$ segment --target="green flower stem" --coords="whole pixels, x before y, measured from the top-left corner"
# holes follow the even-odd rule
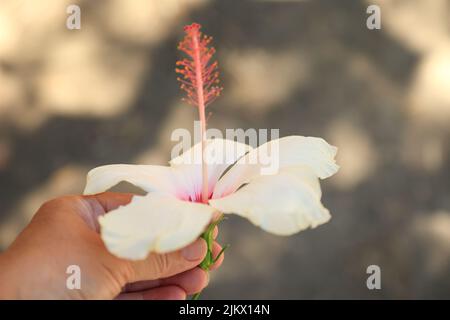
[[[223,214],[208,226],[205,232],[200,236],[205,240],[207,244],[207,252],[205,257],[199,265],[199,267],[206,271],[208,273],[211,267],[220,257],[229,246],[229,245],[224,246],[217,256],[213,258],[213,251],[212,253],[214,240],[213,235],[214,229],[219,223],[225,219]],[[198,292],[192,296],[191,300],[198,300],[200,296],[201,292]]]

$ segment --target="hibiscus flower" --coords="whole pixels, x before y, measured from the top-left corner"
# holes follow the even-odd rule
[[[123,180],[133,184],[147,192],[146,196],[134,196],[131,202],[99,218],[102,239],[109,251],[119,257],[129,259],[144,259],[150,252],[161,253],[173,251],[184,247],[202,235],[208,245],[207,255],[199,266],[207,271],[223,251],[216,258],[212,257],[212,235],[214,227],[224,214],[236,214],[246,218],[266,231],[279,235],[291,235],[307,228],[313,228],[328,221],[330,217],[329,211],[322,205],[319,179],[325,179],[338,171],[334,158],[338,149],[319,137],[289,136],[267,142],[255,149],[243,143],[224,139],[207,139],[205,111],[206,107],[221,94],[222,88],[218,86],[218,63],[211,60],[216,50],[208,46],[213,39],[200,33],[200,25],[194,24],[185,27],[186,36],[177,47],[188,56],[177,62],[177,71],[180,75],[181,89],[186,92],[185,101],[197,107],[201,125],[201,142],[170,161],[170,166],[116,164],[98,167],[88,173],[85,195],[106,191]],[[267,175],[267,167],[275,170]]]
[[[217,213],[236,214],[248,219],[254,224],[269,232],[279,235],[291,235],[309,227],[313,228],[328,221],[330,217],[329,211],[322,205],[319,181],[336,173],[338,169],[334,159],[337,149],[320,138],[297,136],[290,136],[271,141],[255,149],[245,144],[229,140],[219,139],[207,140],[206,152],[212,156],[202,157],[202,144],[198,143],[186,152],[170,161],[170,166],[116,164],[97,167],[88,173],[85,194],[93,194],[105,191],[122,181],[126,181],[148,192],[146,196],[135,196],[129,205],[120,207],[99,219],[102,238],[109,251],[120,257],[130,259],[144,259],[150,252],[163,253],[179,249],[191,243],[201,235]],[[207,165],[208,179],[208,203],[202,203],[202,165],[194,160],[201,158],[212,159]],[[262,168],[269,164],[260,161],[255,163],[250,159],[259,159],[261,154],[268,155],[268,159],[276,160],[279,165],[278,174],[262,175]],[[229,168],[229,162],[236,162]],[[271,151],[278,151],[275,156]]]

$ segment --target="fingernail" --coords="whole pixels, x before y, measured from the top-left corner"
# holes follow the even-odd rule
[[[202,239],[198,239],[193,243],[182,250],[182,255],[186,260],[193,261],[201,259],[205,256],[206,250],[206,242]]]

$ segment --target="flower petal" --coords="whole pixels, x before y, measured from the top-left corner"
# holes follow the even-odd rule
[[[288,136],[268,142],[251,151],[239,160],[217,183],[215,187],[213,197],[214,199],[222,197],[231,193],[238,189],[241,185],[248,182],[254,177],[264,174],[273,174],[284,167],[296,165],[305,165],[311,168],[316,175],[322,179],[326,178],[336,173],[339,167],[335,162],[334,158],[337,152],[337,148],[328,144],[323,138],[296,136]]]
[[[208,183],[209,193],[211,195],[217,182],[223,173],[227,168],[253,148],[249,145],[231,140],[215,138],[217,139],[207,139],[207,145],[205,149],[205,159],[208,166]],[[169,162],[184,189],[191,193],[191,200],[196,201],[200,199],[202,190],[202,142],[196,144],[184,153]]]
[[[210,205],[224,213],[234,213],[248,219],[254,224],[269,232],[279,235],[290,235],[310,227],[313,228],[328,221],[330,217],[329,211],[320,203],[320,186],[316,175],[308,165],[289,167],[281,169],[279,174],[273,175],[259,176],[251,180],[249,184],[243,187],[234,193],[223,198],[210,200]]]
[[[215,210],[209,206],[197,203],[192,203],[179,200],[170,195],[158,193],[150,193],[145,196],[135,196],[130,204],[118,208],[99,218],[99,222],[101,229],[101,236],[106,246],[110,252],[119,257],[134,260],[145,259],[150,252],[164,253],[179,249],[191,243],[199,237],[211,220]]]
[[[176,179],[170,167],[161,166],[143,165],[114,164],[102,166],[92,169],[87,176],[87,182],[85,187],[84,194],[93,194],[106,191],[122,181],[126,181],[148,192],[155,191],[167,192],[173,194],[178,193]]]

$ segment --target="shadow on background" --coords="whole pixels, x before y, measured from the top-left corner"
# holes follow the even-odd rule
[[[450,41],[448,19],[444,19],[447,26],[441,38],[415,46],[409,41],[408,16],[425,8],[437,22],[441,10],[450,10],[447,2],[412,1],[408,4],[385,4],[382,29],[371,31],[365,27],[367,3],[358,1],[215,1],[174,1],[134,4],[124,1],[80,2],[83,16],[82,30],[73,32],[63,29],[66,3],[48,1],[45,12],[56,12],[51,18],[60,23],[56,29],[51,24],[26,36],[12,31],[12,38],[22,40],[13,49],[32,48],[15,56],[0,42],[1,84],[6,84],[0,94],[8,99],[0,107],[0,245],[7,246],[44,200],[67,193],[81,193],[87,170],[98,165],[112,163],[165,163],[169,158],[171,129],[182,127],[191,129],[196,110],[181,104],[174,68],[177,59],[176,44],[182,36],[182,26],[192,21],[200,22],[207,33],[213,35],[222,72],[224,96],[213,105],[210,126],[220,128],[280,128],[281,136],[293,134],[321,136],[339,147],[338,163],[342,166],[337,176],[322,184],[324,192],[323,201],[333,214],[331,223],[286,239],[269,235],[237,217],[227,220],[221,230],[223,242],[231,243],[224,266],[214,276],[204,298],[448,298],[450,294],[450,210],[449,111],[450,73],[435,74],[436,70],[450,68],[437,52],[446,52]],[[382,290],[375,292],[366,288],[366,267],[372,264],[380,265],[382,272]],[[0,10],[22,19],[25,9],[11,3]],[[436,35],[441,25],[422,23]],[[397,26],[388,18],[395,14],[400,22]],[[41,32],[48,33],[43,42]]]

